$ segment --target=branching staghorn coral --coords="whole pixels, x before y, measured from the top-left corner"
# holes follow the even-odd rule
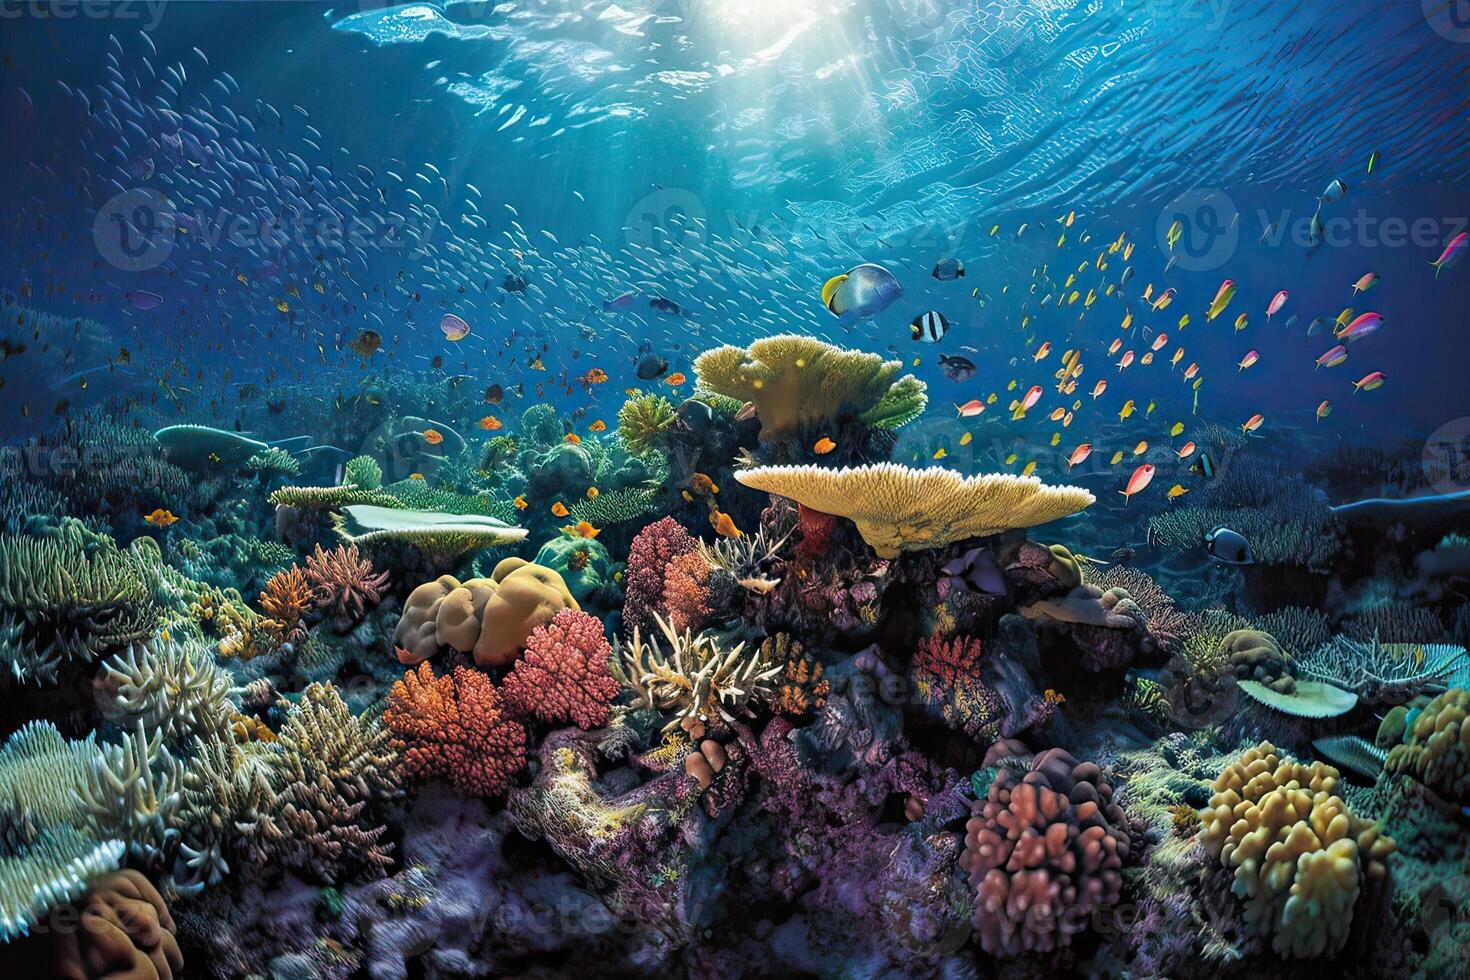
[[[1288,654],[1299,657],[1332,639],[1329,621],[1325,614],[1317,609],[1288,606],[1257,617],[1257,625],[1260,630],[1271,635]]]
[[[325,611],[336,630],[344,631],[361,619],[369,607],[378,603],[389,580],[389,572],[375,573],[371,562],[361,557],[355,545],[339,546],[328,553],[317,543],[313,554],[306,558],[305,576],[312,589],[314,606]]]
[[[193,737],[226,732],[237,709],[231,693],[231,678],[217,666],[212,652],[199,641],[158,638],[132,644],[103,663],[95,687],[105,699],[104,713],[123,719],[124,726],[131,729],[133,720],[140,721],[150,737],[161,732],[165,744],[177,747]]]
[[[1376,637],[1384,642],[1405,643],[1434,643],[1446,638],[1444,625],[1434,611],[1399,600],[1390,600],[1360,612],[1348,619],[1344,624],[1344,632],[1353,639],[1366,642]]]
[[[653,637],[645,644],[639,628],[635,626],[630,643],[619,645],[616,651],[622,672],[636,697],[646,706],[673,716],[664,726],[666,733],[687,723],[708,726],[720,721],[731,722],[748,713],[755,702],[768,702],[775,693],[776,680],[784,670],[784,664],[767,665],[757,649],[746,653],[744,641],[725,651],[710,634],[677,633],[668,621],[655,612],[652,618],[667,647],[667,653]]]
[[[1198,614],[1178,609],[1172,597],[1148,574],[1131,566],[1115,564],[1098,574],[1088,572],[1085,577],[1086,581],[1103,589],[1123,588],[1147,617],[1149,632],[1164,651],[1172,653],[1180,647],[1186,638],[1198,630],[1200,624]],[[1092,567],[1084,563],[1085,570]]]
[[[278,814],[282,832],[282,857],[293,866],[307,868],[328,883],[340,881],[360,870],[379,870],[391,864],[391,847],[380,842],[388,827],[371,821],[375,807],[401,794],[401,759],[388,730],[376,722],[355,717],[332,684],[308,686],[280,729],[273,760],[281,786]]]
[[[175,872],[176,886],[185,891],[219,883],[231,870],[231,858],[260,867],[283,845],[284,833],[278,821],[280,779],[278,751],[259,742],[241,745],[228,733],[194,741],[189,765],[181,780],[179,805],[174,818],[180,833],[179,866]]]
[[[1372,706],[1401,704],[1444,684],[1467,659],[1466,649],[1457,646],[1404,643],[1382,643],[1375,636],[1364,643],[1343,635],[1319,646],[1297,661],[1297,675],[1334,685],[1357,694],[1361,701]]]
[[[149,635],[158,623],[158,610],[133,562],[106,539],[95,545],[85,542],[72,524],[61,533],[44,539],[0,534],[0,625],[17,643],[6,651],[8,680],[17,683],[53,683],[65,662],[91,663],[103,651]]]
[[[303,620],[315,602],[315,593],[301,568],[294,566],[274,575],[268,581],[258,600],[268,620],[260,624],[264,631],[272,635],[277,643],[299,644],[306,638],[307,630]]]
[[[119,744],[102,743],[83,784],[78,790],[92,825],[100,836],[123,840],[130,853],[149,859],[165,845],[179,801],[183,768],[165,745],[160,731],[149,738],[140,719],[135,719],[132,733]]]

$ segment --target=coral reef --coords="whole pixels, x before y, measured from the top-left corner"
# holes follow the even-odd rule
[[[477,796],[498,796],[507,789],[510,779],[526,764],[526,731],[522,725],[506,715],[502,696],[487,676],[467,667],[456,667],[451,674],[436,676],[426,662],[394,684],[383,722],[401,744],[405,769],[412,777],[444,779],[461,792]]]
[[[503,682],[504,705],[514,714],[553,724],[573,723],[584,730],[604,726],[611,716],[610,704],[621,689],[611,670],[612,649],[598,620],[579,610],[567,609],[558,612],[549,622],[536,627],[526,640],[525,650]]]

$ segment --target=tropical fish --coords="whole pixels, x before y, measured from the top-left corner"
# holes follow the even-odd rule
[[[1360,315],[1347,326],[1336,333],[1338,339],[1351,343],[1376,331],[1383,324],[1383,318],[1380,314],[1373,312],[1368,312]]]
[[[1467,245],[1470,240],[1470,232],[1461,232],[1452,239],[1446,246],[1438,259],[1430,263],[1435,269],[1435,278],[1437,279],[1440,272],[1457,264]]]
[[[1318,202],[1334,203],[1342,199],[1346,194],[1348,190],[1347,185],[1340,179],[1334,179],[1329,184],[1320,198]]]
[[[446,340],[457,343],[470,333],[470,325],[463,319],[454,313],[444,313],[440,320],[439,327]]]
[[[685,375],[681,372],[676,372],[670,375],[665,379],[665,383],[672,387],[679,387],[686,383],[687,379]]]
[[[421,435],[424,441],[431,446],[437,446],[444,442],[444,436],[437,430],[430,428],[423,431]]]
[[[1380,276],[1374,272],[1367,272],[1354,282],[1353,287],[1354,295],[1371,289],[1381,281]]]
[[[1189,441],[1177,451],[1178,458],[1182,460],[1187,458],[1193,454],[1196,449],[1196,445],[1193,441]]]
[[[1243,432],[1248,433],[1256,431],[1261,427],[1264,422],[1264,416],[1258,413],[1251,416],[1241,427]]]
[[[1354,383],[1354,391],[1372,391],[1382,386],[1386,380],[1386,375],[1380,371],[1373,371]]]
[[[1082,443],[1075,448],[1068,459],[1068,472],[1070,473],[1073,468],[1086,460],[1090,455],[1092,451],[1092,444],[1088,443]]]
[[[711,525],[718,535],[732,539],[741,537],[742,533],[728,514],[718,510],[713,510],[710,514],[709,520]]]
[[[569,516],[569,509],[560,501],[555,501],[549,511],[556,517],[560,518]]]
[[[832,439],[826,437],[821,437],[813,446],[813,451],[819,455],[825,455],[836,449],[837,445]]]
[[[1124,490],[1118,491],[1125,496],[1125,507],[1133,496],[1144,490],[1151,482],[1155,473],[1155,466],[1146,463],[1139,466],[1130,477]]]
[[[153,527],[167,527],[176,522],[179,518],[167,510],[159,508],[144,516],[143,521]]]
[[[946,378],[950,381],[960,383],[967,381],[974,375],[977,369],[973,361],[965,357],[957,355],[939,355],[939,365]]]
[[[1190,491],[1181,484],[1176,484],[1168,490],[1166,495],[1167,499],[1172,500],[1179,498]]]
[[[975,417],[983,413],[985,409],[985,403],[978,399],[973,399],[961,405],[956,404],[957,416],[968,418]]]
[[[479,421],[479,428],[485,431],[496,431],[503,427],[503,422],[495,416],[491,415],[485,415]]]
[[[948,320],[938,311],[930,310],[914,318],[910,323],[912,339],[921,343],[936,343],[943,338],[950,326]]]
[[[1323,400],[1317,407],[1315,412],[1317,421],[1324,419],[1330,415],[1331,411],[1331,404],[1329,400]]]
[[[162,295],[146,290],[133,290],[124,294],[125,300],[137,309],[147,311],[155,309],[164,302]]]
[[[894,302],[903,292],[896,278],[884,267],[871,263],[863,263],[845,273],[831,278],[822,286],[821,295],[823,305],[835,316],[853,315],[860,318],[875,316]]]
[[[1286,290],[1280,290],[1272,299],[1268,305],[1266,313],[1268,324],[1274,315],[1286,304],[1289,295]]]
[[[1316,367],[1335,367],[1345,362],[1348,358],[1348,353],[1346,347],[1340,344],[1333,347],[1318,357],[1316,361]]]
[[[1256,364],[1259,360],[1259,352],[1255,350],[1249,350],[1238,364],[1238,369],[1243,372],[1246,369]]]
[[[933,268],[932,275],[936,280],[949,281],[964,277],[965,273],[964,263],[960,259],[951,257],[939,260]]]

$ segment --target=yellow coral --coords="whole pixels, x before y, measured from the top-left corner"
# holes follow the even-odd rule
[[[851,519],[866,542],[883,558],[894,558],[902,551],[917,551],[940,547],[960,540],[996,534],[1006,530],[1031,527],[1080,512],[1096,500],[1088,490],[1070,486],[1049,486],[1034,478],[1001,473],[966,477],[954,471],[940,468],[914,469],[890,462],[850,468],[833,469],[810,466],[770,466],[736,471],[735,477],[746,486],[793,499],[810,509]]]
[[[1210,805],[1201,812],[1201,843],[1233,876],[1232,893],[1244,903],[1244,922],[1261,938],[1270,938],[1272,947],[1281,956],[1303,958],[1335,953],[1345,944],[1363,877],[1380,878],[1387,874],[1384,859],[1396,846],[1377,826],[1354,816],[1334,790],[1340,773],[1322,762],[1305,765],[1279,755],[1268,741],[1247,750],[1215,780]]]
[[[1388,772],[1413,774],[1415,778],[1441,796],[1457,804],[1470,803],[1470,724],[1465,723],[1470,714],[1470,689],[1452,688],[1436,697],[1415,716],[1405,735],[1403,743],[1390,749],[1386,766]]]

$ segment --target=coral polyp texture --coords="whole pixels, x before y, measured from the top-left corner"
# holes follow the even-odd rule
[[[814,466],[766,466],[737,471],[735,478],[748,487],[795,500],[805,508],[846,518],[854,522],[863,539],[880,557],[893,558],[901,552],[929,550],[971,538],[981,538],[1014,529],[1029,528],[1078,513],[1095,502],[1092,493],[1073,486],[1048,486],[1036,478],[1003,473],[967,477],[946,468],[914,469],[899,464],[881,463],[852,468],[831,469]]]
[[[526,765],[526,729],[507,714],[502,694],[487,676],[467,667],[456,667],[452,673],[436,676],[428,663],[422,663],[394,684],[382,719],[402,748],[405,768],[412,777],[441,779],[471,796],[496,796],[506,791],[512,777]]]
[[[524,652],[504,680],[504,697],[507,707],[514,713],[550,723],[573,723],[583,729],[593,729],[607,723],[611,714],[610,705],[621,689],[611,670],[612,648],[605,636],[601,622],[584,612],[568,609],[557,613],[549,622],[535,628],[527,639]]]

